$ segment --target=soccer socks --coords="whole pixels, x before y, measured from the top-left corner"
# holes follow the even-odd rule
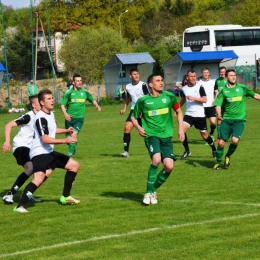
[[[17,207],[18,209],[20,206],[24,206],[28,201],[37,188],[38,188],[34,183],[30,182],[26,187],[22,195],[19,203]]]
[[[62,195],[65,197],[66,197],[70,196],[70,192],[74,181],[77,173],[76,172],[68,171],[67,170],[65,177],[64,183],[64,187]]]
[[[26,181],[29,177],[25,172],[24,172],[20,174],[13,185],[10,191],[12,191],[10,192],[14,195],[19,189]]]
[[[166,180],[169,177],[170,173],[167,173],[163,168],[159,173],[157,177],[155,182],[154,183],[154,188],[155,190],[159,188]]]
[[[224,152],[224,147],[219,147],[218,145],[216,152],[216,159],[218,164],[222,164],[221,163]]]
[[[71,156],[73,155],[77,144],[77,142],[73,142],[75,143],[71,143],[70,142],[69,147],[68,155]]]
[[[188,141],[186,133],[185,134],[185,139],[182,143],[185,149],[185,151],[189,151],[189,148]]]
[[[124,133],[123,141],[124,145],[124,151],[128,151],[127,152],[129,151],[130,141],[131,140],[130,133]]]
[[[157,173],[158,166],[156,165],[151,164],[148,171],[147,184],[147,188],[146,193],[153,193],[155,192],[154,185]]]
[[[220,125],[222,124],[217,124],[217,133],[218,131],[217,139],[220,139]]]
[[[208,136],[208,139],[207,137],[206,141],[212,149],[212,151],[216,151],[216,147],[215,146],[212,138],[210,137],[212,136]]]
[[[238,145],[236,144],[230,143],[226,156],[226,157],[230,157],[235,151],[236,150]]]
[[[210,125],[210,130],[211,128],[210,135],[211,136],[215,135],[214,134],[215,128],[216,130],[216,125]]]

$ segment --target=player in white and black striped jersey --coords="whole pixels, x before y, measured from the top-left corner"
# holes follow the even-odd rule
[[[124,107],[120,112],[121,115],[125,113],[128,105],[131,101],[131,109],[125,123],[124,134],[123,138],[124,152],[120,155],[123,157],[129,157],[129,148],[131,139],[131,135],[130,134],[134,126],[131,120],[131,118],[134,108],[136,101],[141,97],[149,93],[149,89],[146,83],[142,81],[140,81],[140,77],[139,72],[137,68],[132,68],[130,71],[130,77],[132,81],[131,83],[127,84],[126,88],[127,94],[125,101]],[[140,125],[141,123],[141,119],[140,117],[138,121]]]
[[[25,114],[9,122],[5,127],[5,141],[3,145],[2,149],[4,153],[10,151],[11,147],[10,140],[12,128],[19,126],[19,130],[17,134],[13,139],[13,154],[16,159],[18,165],[23,166],[24,170],[18,177],[14,183],[11,188],[2,199],[6,204],[14,204],[13,197],[21,187],[33,173],[33,165],[30,159],[29,155],[31,144],[34,134],[34,127],[33,129],[34,118],[41,108],[38,99],[38,95],[34,95],[30,97],[30,105],[32,108],[32,110]],[[35,198],[32,196],[29,201],[36,202],[40,202],[40,200]]]

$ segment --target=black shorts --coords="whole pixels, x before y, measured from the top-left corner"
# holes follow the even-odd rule
[[[24,166],[27,162],[31,161],[29,155],[30,149],[27,147],[18,147],[18,149],[17,147],[13,153],[14,157],[15,157],[18,165]]]
[[[216,117],[216,111],[214,106],[212,107],[204,107],[204,110],[206,118]]]
[[[196,129],[200,130],[200,132],[204,132],[207,131],[206,118],[207,117],[193,117],[186,115],[185,114],[183,121],[183,122],[187,123],[191,128],[194,125]]]
[[[126,120],[126,122],[132,122],[131,118],[133,111],[132,109],[131,109],[129,114]],[[141,118],[137,118],[137,120],[140,126],[142,126]]]
[[[52,153],[44,154],[36,156],[32,158],[33,166],[33,173],[38,172],[42,172],[46,173],[46,170],[50,169],[54,170],[55,168],[59,168],[64,169],[66,165],[70,158],[70,157],[64,154],[57,152],[53,151]]]

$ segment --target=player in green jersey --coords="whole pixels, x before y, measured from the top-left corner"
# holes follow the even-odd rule
[[[92,103],[98,111],[101,111],[101,108],[89,92],[82,88],[82,79],[80,75],[77,74],[73,76],[73,87],[66,91],[63,96],[60,102],[61,104],[61,109],[64,115],[65,119],[65,128],[73,127],[75,131],[73,137],[77,137],[83,125],[86,107],[86,100]],[[72,156],[75,152],[75,148],[77,143],[70,143],[69,146],[68,156]]]
[[[215,83],[216,95],[217,97],[217,95],[227,84],[227,80],[225,75],[226,71],[226,67],[223,66],[219,68],[219,73],[220,77],[217,79],[216,79]],[[217,144],[219,142],[220,128],[221,121],[217,119],[217,129],[218,135],[216,141]]]
[[[182,128],[183,116],[178,102],[174,94],[163,90],[164,86],[163,78],[159,75],[149,75],[147,82],[151,90],[151,92],[137,100],[131,119],[134,126],[142,137],[144,137],[145,143],[151,158],[151,164],[148,171],[147,184],[147,189],[142,202],[146,205],[153,204],[157,204],[157,195],[156,190],[166,181],[173,169],[174,165],[174,156],[172,143],[173,129],[173,123],[172,108],[176,111],[179,127],[179,137],[182,142],[184,139],[184,133]],[[163,162],[163,168],[157,176],[157,170],[160,162]],[[142,114],[142,127],[138,122],[139,114]]]
[[[246,86],[242,84],[236,83],[236,73],[234,69],[230,69],[226,71],[226,77],[228,83],[226,87],[221,90],[217,97],[214,104],[216,107],[217,118],[221,120],[220,133],[220,138],[217,149],[216,156],[217,162],[213,169],[217,170],[221,168],[221,163],[224,152],[224,147],[226,142],[231,135],[231,142],[225,157],[224,167],[227,168],[230,166],[230,157],[235,151],[237,147],[239,141],[243,132],[246,118],[246,97],[251,97],[257,100],[260,100],[260,94],[255,93]]]

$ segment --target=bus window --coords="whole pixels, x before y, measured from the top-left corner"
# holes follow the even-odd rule
[[[233,31],[229,30],[225,31],[215,31],[216,45],[217,46],[222,45],[224,47],[230,46],[234,46],[234,36]]]
[[[239,31],[234,31],[234,33],[235,41],[234,46],[240,46],[253,45],[253,37],[252,30],[241,30]]]
[[[260,45],[260,30],[253,30],[254,38],[254,44],[256,45]]]

